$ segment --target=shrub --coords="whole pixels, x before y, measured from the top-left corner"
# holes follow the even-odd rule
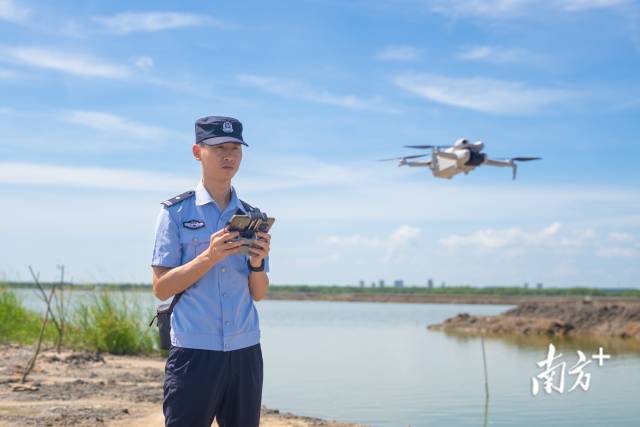
[[[0,288],[0,343],[12,342],[24,344],[31,344],[35,342],[39,335],[43,320],[42,316],[26,309],[16,294],[6,289]],[[44,341],[51,342],[57,337],[57,332],[50,319],[45,330]]]
[[[143,313],[136,304],[127,301],[125,294],[121,293],[119,297],[107,291],[93,296],[93,300],[89,303],[79,303],[74,313],[74,320],[71,324],[66,339],[71,346],[86,348],[95,351],[108,352],[114,354],[129,354],[148,353],[154,350],[157,341],[154,333],[143,318]]]

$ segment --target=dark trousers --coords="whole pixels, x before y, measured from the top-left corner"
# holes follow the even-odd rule
[[[229,352],[171,347],[165,368],[164,399],[163,405],[166,427],[210,427],[215,417],[220,427],[259,427],[263,378],[263,362],[260,344],[257,345]]]

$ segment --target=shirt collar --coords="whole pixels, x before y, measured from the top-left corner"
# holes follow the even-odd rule
[[[211,197],[209,193],[201,181],[197,185],[195,189],[195,202],[196,206],[201,206],[209,203],[213,203],[218,208],[217,204]],[[240,202],[238,198],[234,187],[231,185],[231,195],[229,203],[225,211],[232,209],[234,213],[238,208],[245,213],[247,213],[243,206]]]

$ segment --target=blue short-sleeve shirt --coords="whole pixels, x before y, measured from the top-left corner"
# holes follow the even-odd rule
[[[260,334],[258,314],[248,287],[249,270],[247,265],[248,255],[237,254],[228,256],[209,270],[201,279],[187,288],[174,308],[171,318],[171,344],[178,347],[224,351],[236,350],[257,344],[260,340]],[[204,186],[200,181],[193,196],[171,206],[162,208],[158,217],[152,265],[172,268],[188,263],[208,247],[211,235],[225,226],[237,210],[246,212],[233,187],[229,204],[222,213]],[[265,271],[269,271],[267,256],[265,262]]]

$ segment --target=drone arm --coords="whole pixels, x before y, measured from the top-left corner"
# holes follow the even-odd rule
[[[498,160],[486,158],[484,162],[482,163],[485,165],[503,167],[511,167],[512,169],[512,179],[514,180],[516,179],[517,167],[516,163],[512,159],[504,160]]]
[[[414,161],[404,162],[404,165],[411,167],[429,167],[431,164],[431,160],[423,162],[418,161]]]
[[[508,160],[497,160],[486,158],[484,162],[482,163],[485,165],[503,167],[512,167],[513,163],[512,161]]]

